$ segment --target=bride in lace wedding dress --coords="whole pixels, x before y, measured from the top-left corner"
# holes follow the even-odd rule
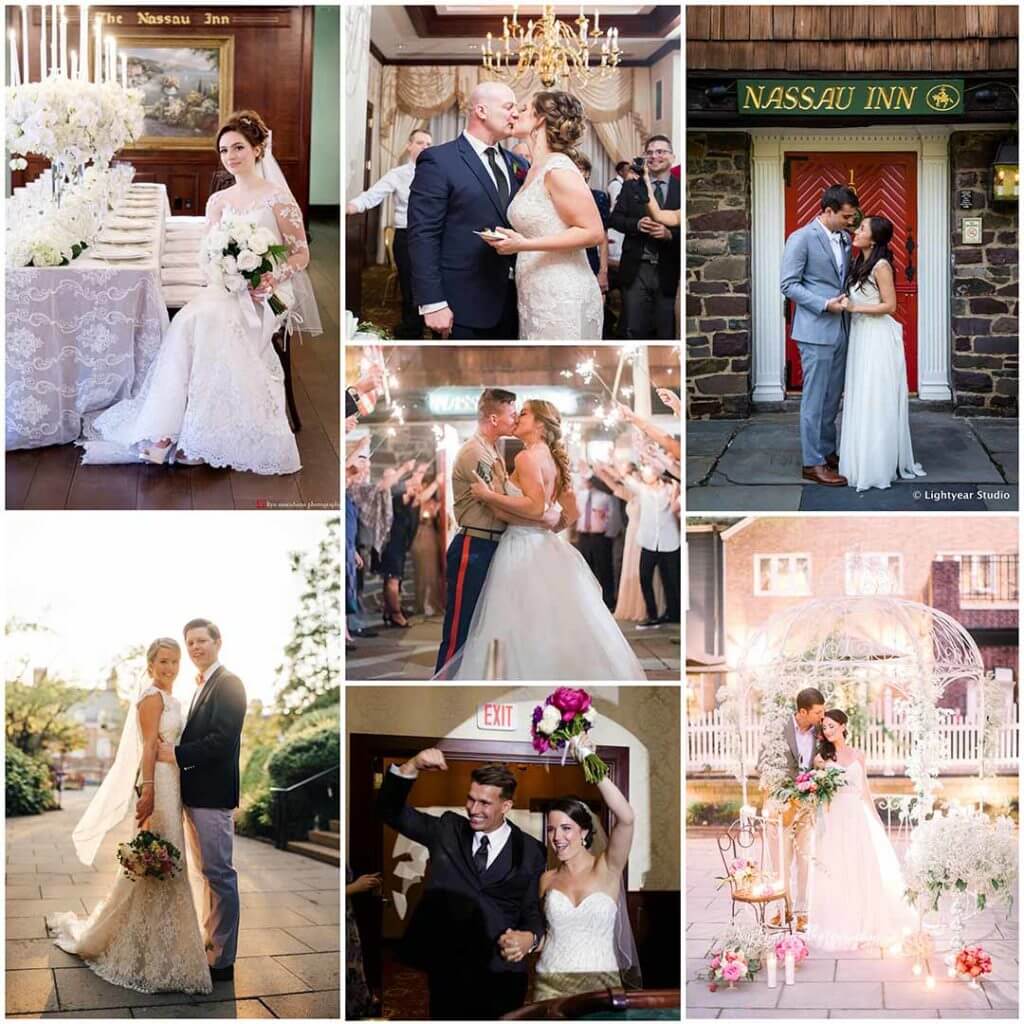
[[[297,313],[307,334],[321,332],[316,304],[305,270],[310,259],[301,213],[268,149],[270,133],[256,112],[246,111],[233,115],[219,130],[217,145],[224,168],[236,178],[236,184],[211,196],[206,209],[207,232],[214,230],[226,213],[242,215],[269,231],[288,251],[287,259],[264,277],[257,289],[234,294],[209,284],[175,316],[138,395],[122,401],[97,416],[86,428],[84,463],[135,462],[202,464],[264,474],[291,474],[301,469],[298,449],[286,415],[283,369],[270,339],[287,317],[295,323]],[[274,293],[289,309],[276,318],[265,302]]]
[[[145,877],[134,881],[120,873],[108,894],[86,919],[72,912],[55,913],[46,920],[56,945],[66,952],[80,956],[94,973],[108,982],[140,992],[210,993],[212,983],[188,876],[178,765],[156,761],[157,741],[177,742],[184,725],[181,705],[171,692],[180,661],[180,646],[172,639],[161,638],[151,645],[146,655],[151,683],[138,698],[125,726],[115,762],[72,835],[81,862],[91,865],[103,837],[121,822],[133,805],[135,771],[140,770],[142,812],[152,808],[143,826],[176,846],[182,855],[180,873],[166,880]]]
[[[503,240],[484,239],[502,255],[518,254],[515,269],[521,340],[601,340],[603,323],[603,300],[600,288],[586,257],[586,248],[599,244],[606,236],[601,218],[587,184],[574,161],[574,145],[584,133],[584,109],[578,100],[566,92],[538,92],[521,109],[516,131],[527,136],[531,154],[531,169],[508,208],[508,219],[515,230],[497,229]]]

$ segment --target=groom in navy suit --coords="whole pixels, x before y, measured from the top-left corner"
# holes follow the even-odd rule
[[[506,209],[518,190],[517,161],[497,143],[513,135],[519,115],[515,94],[508,86],[495,82],[483,82],[470,95],[466,130],[454,141],[424,150],[418,161],[409,199],[407,236],[414,299],[429,328],[442,337],[457,340],[516,340],[518,336],[517,300],[514,277],[514,257],[501,256],[473,231],[509,226]]]

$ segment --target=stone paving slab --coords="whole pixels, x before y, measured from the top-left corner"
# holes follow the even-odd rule
[[[43,1012],[24,1014],[8,1014],[7,1019],[39,1019],[62,1018],[78,1019],[87,1018],[112,1019],[131,1018],[133,1013],[127,1008],[112,1008],[112,1009],[80,1011]]]
[[[890,1009],[921,1008],[971,1010],[976,1009],[985,1010],[991,1008],[984,990],[980,988],[976,990],[969,988],[966,982],[951,980],[939,977],[934,988],[929,990],[918,980],[899,982],[884,982],[885,1007]]]
[[[330,952],[340,950],[340,929],[333,926],[310,926],[308,927],[290,927],[284,930],[315,952]]]
[[[187,1019],[222,1018],[255,1019],[272,1019],[276,1015],[260,1001],[253,998],[195,1004],[191,1003],[154,1007],[145,1007],[135,1008],[130,1015],[136,1018]]]
[[[797,981],[797,984],[784,986],[778,1004],[779,1009],[819,1008],[818,1010],[835,1008],[852,1009],[880,1008],[884,1005],[882,1001],[882,984],[866,982],[849,983],[835,982],[830,983]]]
[[[340,992],[317,992],[306,994],[269,996],[262,1001],[278,1016],[282,1018],[340,1019]]]
[[[212,993],[195,995],[193,999],[198,1002],[245,998],[308,991],[313,988],[296,974],[282,965],[279,959],[266,956],[241,958],[235,962],[234,980],[214,983]],[[175,1001],[181,1001],[180,993],[175,996]]]
[[[237,953],[238,958],[253,956],[272,956],[284,954],[308,953],[313,951],[298,939],[281,928],[248,928],[240,929]]]
[[[6,965],[8,969],[45,968],[50,967],[81,966],[80,960],[57,947],[50,938],[10,939],[6,940]]]
[[[799,511],[804,488],[798,484],[777,484],[762,486],[727,486],[724,477],[717,476],[712,478],[710,487],[688,487],[686,495],[686,509],[688,513],[703,512],[750,512]]]
[[[6,1005],[6,1013],[14,1013],[39,1012],[60,1009],[52,971],[47,969],[27,969],[5,971]]]

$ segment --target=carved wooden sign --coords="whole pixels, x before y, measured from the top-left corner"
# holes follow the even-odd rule
[[[784,113],[796,116],[874,115],[887,116],[946,116],[963,112],[964,81],[957,79],[918,79],[884,80],[830,79],[825,77],[812,80],[774,79],[738,80],[738,113],[749,115],[776,115]]]

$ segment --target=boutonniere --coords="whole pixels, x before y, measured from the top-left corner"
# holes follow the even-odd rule
[[[513,173],[516,179],[520,184],[524,182],[527,175],[527,170],[519,164],[515,164]]]

